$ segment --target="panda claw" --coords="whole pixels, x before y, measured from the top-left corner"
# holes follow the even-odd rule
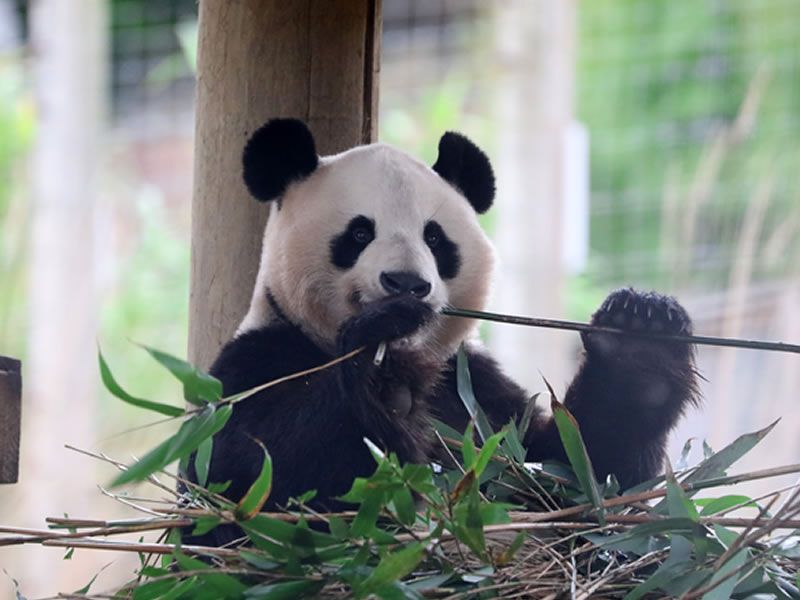
[[[625,301],[623,305],[623,309],[627,309],[628,306],[630,302],[630,296],[628,296]]]
[[[647,316],[648,320],[652,318],[652,306],[648,305],[647,310]]]
[[[667,315],[667,317],[670,322],[673,321],[673,316],[671,307],[666,309]]]
[[[616,299],[612,298],[605,304],[607,305],[603,308],[606,312],[610,312],[615,304],[615,300]]]
[[[636,315],[638,314],[638,303],[634,303],[633,308],[633,314]]]

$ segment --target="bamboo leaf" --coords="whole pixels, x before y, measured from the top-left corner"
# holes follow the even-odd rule
[[[479,435],[484,443],[494,432],[486,416],[475,397],[470,375],[467,356],[462,344],[457,354],[456,374],[457,378],[457,392],[471,418],[474,422]]]
[[[258,476],[242,499],[238,503],[235,513],[237,519],[244,520],[249,520],[259,513],[269,496],[272,488],[272,473],[273,471],[271,457],[265,446],[258,440],[254,440],[262,449],[264,455],[260,472]]]
[[[116,487],[130,482],[144,480],[150,475],[164,468],[176,460],[186,457],[192,452],[206,439],[221,430],[231,415],[231,406],[227,405],[215,410],[213,405],[210,405],[200,413],[184,421],[177,433],[163,442],[121,473],[112,481],[111,486]]]
[[[757,507],[750,497],[742,495],[727,495],[719,498],[705,499],[698,499],[694,500],[695,504],[701,506],[702,509],[700,514],[703,516],[709,516],[723,512],[735,507],[749,507],[753,508]]]
[[[300,581],[292,581],[256,586],[246,591],[244,597],[248,599],[267,600],[293,600],[303,597],[311,597],[322,588],[323,583],[318,581],[302,580]]]
[[[158,350],[144,345],[139,345],[183,384],[184,397],[186,401],[199,406],[209,403],[214,403],[221,399],[223,391],[222,383],[214,377],[198,369],[188,362]]]
[[[582,489],[597,512],[598,518],[601,525],[605,525],[605,512],[602,504],[603,500],[586,447],[582,439],[577,421],[564,405],[559,402],[549,383],[545,378],[545,383],[551,396],[551,406],[554,419],[564,448],[568,458]]]
[[[477,456],[474,440],[474,426],[472,421],[470,421],[462,437],[462,456],[465,470],[473,469]]]
[[[755,447],[764,437],[770,433],[780,420],[780,418],[763,429],[742,435],[733,442],[718,452],[708,455],[706,459],[700,463],[695,470],[682,480],[681,484],[695,483],[721,476],[725,474],[726,469]],[[654,511],[664,513],[667,509],[666,500],[662,500],[654,507]],[[690,498],[697,490],[686,492]]]
[[[412,572],[422,560],[425,554],[424,546],[419,543],[412,543],[404,548],[382,558],[379,564],[357,589],[357,596],[362,598],[393,582],[398,581]]]
[[[744,565],[748,557],[748,550],[745,548],[736,553],[717,570],[711,580],[710,584],[717,584],[714,588],[702,596],[702,600],[728,600],[739,581],[739,577],[731,574],[740,570]]]
[[[407,526],[413,525],[416,520],[416,509],[412,495],[408,487],[403,486],[394,492],[392,499],[396,510],[397,516],[401,523]]]
[[[480,477],[492,458],[498,446],[506,435],[506,431],[500,431],[487,439],[480,451],[475,464],[474,469],[476,473],[476,477]]]
[[[765,428],[751,433],[743,434],[730,444],[718,452],[714,453],[698,465],[697,469],[684,479],[682,483],[692,483],[724,475],[726,469],[755,447],[764,437],[770,433],[780,420],[778,419]]]
[[[209,437],[200,444],[195,455],[195,471],[198,479],[198,483],[201,487],[205,487],[207,483],[211,457],[213,450],[213,437]]]
[[[169,416],[174,417],[183,415],[185,411],[182,408],[138,398],[125,391],[118,383],[113,376],[111,371],[100,350],[98,350],[98,359],[101,379],[105,387],[111,394],[129,404]]]

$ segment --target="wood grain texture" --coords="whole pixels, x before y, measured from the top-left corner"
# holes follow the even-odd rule
[[[21,362],[15,359],[0,356],[0,484],[7,483],[16,483],[18,479],[18,473],[20,438],[21,406],[21,391],[22,387],[21,374]]]
[[[241,150],[250,134],[267,120],[275,117],[296,117],[306,121],[314,134],[320,155],[332,154],[375,139],[377,123],[377,85],[381,0],[298,0],[291,2],[271,0],[200,0],[195,164],[192,215],[192,249],[189,338],[189,359],[202,368],[208,367],[220,348],[232,335],[247,309],[258,267],[262,234],[269,208],[251,199],[241,180]]]

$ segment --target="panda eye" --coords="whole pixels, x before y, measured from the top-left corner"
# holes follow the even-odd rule
[[[352,230],[352,237],[357,243],[365,245],[370,243],[373,239],[373,233],[368,229],[364,227],[358,227]]]
[[[427,245],[431,248],[433,248],[437,246],[440,240],[440,235],[434,231],[430,231],[425,233],[425,241]]]

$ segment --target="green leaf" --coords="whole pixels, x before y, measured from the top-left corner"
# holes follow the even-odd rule
[[[464,468],[467,470],[471,469],[474,465],[477,457],[477,454],[474,442],[474,426],[472,421],[470,421],[462,437],[462,453]]]
[[[135,397],[126,392],[118,383],[113,376],[110,369],[103,356],[101,351],[98,349],[98,357],[101,379],[105,387],[111,394],[129,404],[169,416],[174,417],[181,416],[185,412],[183,408],[155,402]]]
[[[174,600],[180,598],[187,598],[191,597],[190,592],[197,590],[198,584],[198,580],[195,576],[190,578],[183,580],[165,594],[159,597],[159,600]]]
[[[755,447],[778,424],[780,418],[763,429],[750,433],[744,434],[723,449],[716,453],[708,455],[706,459],[700,463],[694,471],[682,480],[682,485],[701,482],[724,475],[726,469]],[[666,499],[658,503],[652,510],[662,513],[667,511]],[[691,497],[697,490],[686,492]]]
[[[350,538],[350,531],[349,526],[345,520],[340,517],[332,516],[329,519],[329,528],[332,535],[340,540],[345,540]]]
[[[724,475],[726,469],[755,447],[764,437],[770,433],[780,420],[779,419],[762,429],[751,433],[744,434],[718,452],[710,456],[698,465],[697,469],[681,482],[685,483],[696,482]]]
[[[728,510],[734,507],[758,507],[748,496],[740,495],[727,495],[719,498],[701,499],[694,500],[695,504],[702,507],[701,516],[708,516],[720,513]]]
[[[527,402],[519,423],[518,435],[520,440],[524,445],[530,424],[536,411],[536,406],[538,398],[541,394],[536,392]]]
[[[351,525],[351,535],[355,537],[367,536],[375,526],[379,512],[383,507],[385,503],[385,491],[373,488],[367,488],[357,514]]]
[[[683,447],[681,453],[680,457],[677,464],[675,468],[678,470],[685,470],[688,466],[688,460],[692,447],[692,443],[694,438],[688,438]]]
[[[748,549],[744,548],[736,553],[722,565],[722,567],[716,571],[710,582],[712,584],[719,582],[714,588],[702,596],[702,600],[728,600],[739,581],[740,576],[744,574],[730,575],[739,570],[745,563],[748,557]]]
[[[378,565],[357,589],[357,597],[364,597],[370,594],[392,582],[400,580],[412,572],[422,560],[425,554],[424,546],[419,543],[412,543],[399,551],[385,556]]]
[[[695,507],[692,501],[686,494],[682,488],[678,485],[673,476],[668,476],[667,481],[667,503],[670,517],[679,518],[688,518],[695,522],[699,521],[699,516]]]
[[[601,525],[605,525],[605,515],[602,495],[594,473],[591,461],[581,436],[578,424],[572,414],[557,399],[549,383],[545,380],[546,385],[551,395],[551,407],[554,420],[567,456],[584,493],[594,507]]]
[[[498,446],[506,435],[506,431],[500,431],[487,439],[481,449],[474,467],[477,477],[480,477],[492,458]]]
[[[679,533],[683,534],[702,533],[704,527],[690,519],[684,518],[666,518],[638,525],[625,532],[601,538],[592,538],[598,546],[609,549],[628,550],[625,544],[630,540],[647,539],[660,534],[672,534]]]
[[[260,473],[257,478],[250,487],[245,495],[238,503],[235,513],[237,519],[243,520],[247,520],[252,518],[261,511],[270,494],[272,486],[272,464],[271,457],[265,446],[258,440],[253,440],[262,448],[264,456]]]
[[[197,482],[201,487],[205,487],[207,483],[211,457],[213,450],[213,437],[209,437],[200,444],[195,455],[195,469],[197,477]]]
[[[219,410],[215,410],[213,405],[210,405],[200,413],[184,421],[177,433],[160,444],[146,454],[139,460],[117,476],[112,482],[110,486],[115,487],[135,481],[141,481],[175,461],[184,457],[195,451],[204,440],[221,430],[231,415],[232,410],[230,405],[223,406]]]
[[[139,345],[144,349],[158,362],[183,384],[184,398],[189,402],[198,406],[219,401],[222,397],[223,389],[222,384],[219,380],[195,367],[188,362],[163,352],[144,345]]]
[[[133,594],[133,600],[153,600],[157,598],[161,598],[176,586],[178,582],[174,579],[165,579],[146,583],[136,587]]]
[[[408,487],[404,486],[394,492],[392,499],[396,510],[397,516],[401,523],[407,526],[413,525],[416,520],[416,509],[412,495]]]
[[[192,536],[201,536],[212,530],[220,524],[220,518],[215,516],[205,516],[203,517],[198,517],[195,521],[195,526],[192,532]]]
[[[511,562],[517,552],[522,546],[527,536],[525,532],[519,532],[508,548],[505,549],[496,560],[498,565],[505,565]]]
[[[219,598],[234,598],[239,597],[247,590],[247,586],[232,576],[221,573],[211,573],[197,576],[198,581],[201,581],[217,594]],[[208,564],[198,559],[186,555],[177,548],[173,553],[178,564],[183,571],[193,571],[197,570],[204,571],[208,571]]]
[[[292,600],[303,597],[309,597],[321,590],[324,584],[319,581],[301,580],[255,586],[245,592],[245,598],[263,600]]]
[[[484,533],[483,529],[484,523],[481,515],[477,481],[473,479],[473,483],[467,498],[466,511],[458,510],[462,507],[456,507],[454,524],[454,532],[458,539],[468,546],[478,557],[485,558],[486,550]]]
[[[102,567],[100,571],[93,576],[87,584],[83,587],[72,593],[78,595],[83,595],[88,594],[90,588],[97,578],[108,565]]]
[[[457,392],[471,418],[475,423],[479,435],[484,443],[494,433],[485,414],[476,399],[473,389],[466,353],[463,344],[459,348],[457,355],[456,373],[457,377]]]
[[[215,494],[222,494],[229,488],[232,483],[232,479],[224,482],[219,483],[215,482],[210,483],[207,488],[210,493]]]

